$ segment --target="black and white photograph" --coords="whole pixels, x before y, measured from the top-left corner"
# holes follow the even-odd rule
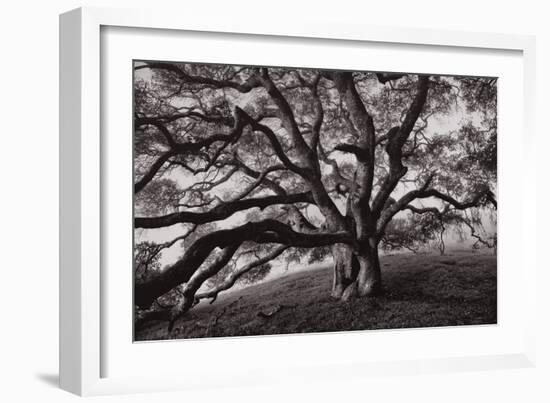
[[[133,302],[135,341],[356,331],[497,324],[497,77],[459,76],[405,72],[348,71],[319,68],[209,64],[135,59],[132,66],[133,86],[133,259]]]

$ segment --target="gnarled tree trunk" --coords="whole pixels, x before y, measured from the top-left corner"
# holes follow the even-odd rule
[[[375,242],[371,242],[368,246],[366,246],[358,252],[352,250],[350,246],[340,244],[336,245],[332,248],[334,263],[333,283],[331,295],[335,299],[349,300],[350,298],[377,295],[381,290],[381,274],[377,246]]]
[[[340,299],[348,285],[354,282],[356,278],[358,270],[358,263],[356,259],[354,264],[354,257],[353,252],[350,246],[343,244],[337,244],[332,247],[333,260],[334,264],[333,275],[333,283],[331,295],[333,298]]]
[[[359,271],[356,282],[357,284],[357,293],[359,297],[377,295],[381,290],[381,275],[377,244],[373,241],[370,241],[368,247],[361,250],[357,257],[359,264]]]

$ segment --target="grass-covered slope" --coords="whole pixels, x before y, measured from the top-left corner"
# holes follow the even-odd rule
[[[497,319],[496,257],[488,254],[456,253],[448,256],[403,254],[391,256],[382,256],[381,261],[385,293],[379,297],[342,302],[330,299],[332,275],[331,268],[327,267],[290,273],[283,277],[220,296],[212,306],[205,300],[190,311],[176,323],[173,331],[168,335],[166,323],[153,323],[136,333],[136,340],[155,340],[173,338],[217,337],[270,334],[420,327],[484,324],[495,324]]]

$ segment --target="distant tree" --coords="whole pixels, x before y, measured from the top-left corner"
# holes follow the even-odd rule
[[[157,244],[150,242],[140,242],[135,245],[134,252],[135,281],[144,281],[160,269],[160,250]]]
[[[256,281],[271,270],[273,259],[319,262],[331,254],[335,266],[331,296],[340,300],[375,295],[383,289],[378,250],[401,247],[416,250],[418,246],[434,240],[442,225],[471,225],[477,235],[482,218],[496,209],[496,79],[319,70],[169,63],[135,62],[134,152],[136,208],[135,227],[144,231],[181,226],[197,226],[184,242],[183,256],[170,266],[147,277],[136,277],[135,301],[139,309],[149,309],[155,300],[174,289],[181,289],[181,295],[165,315],[172,321],[190,309],[200,298],[213,298],[240,281]],[[477,222],[468,211],[476,211]]]

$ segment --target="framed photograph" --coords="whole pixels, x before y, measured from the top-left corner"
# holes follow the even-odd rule
[[[363,24],[289,19],[284,26],[243,18],[227,19],[162,12],[85,8],[62,14],[60,21],[60,137],[61,233],[60,280],[60,382],[63,389],[84,395],[315,380],[384,373],[394,374],[532,366],[534,362],[535,262],[528,238],[534,212],[516,206],[529,204],[529,190],[534,184],[532,109],[534,89],[534,39],[526,36],[368,27]]]

